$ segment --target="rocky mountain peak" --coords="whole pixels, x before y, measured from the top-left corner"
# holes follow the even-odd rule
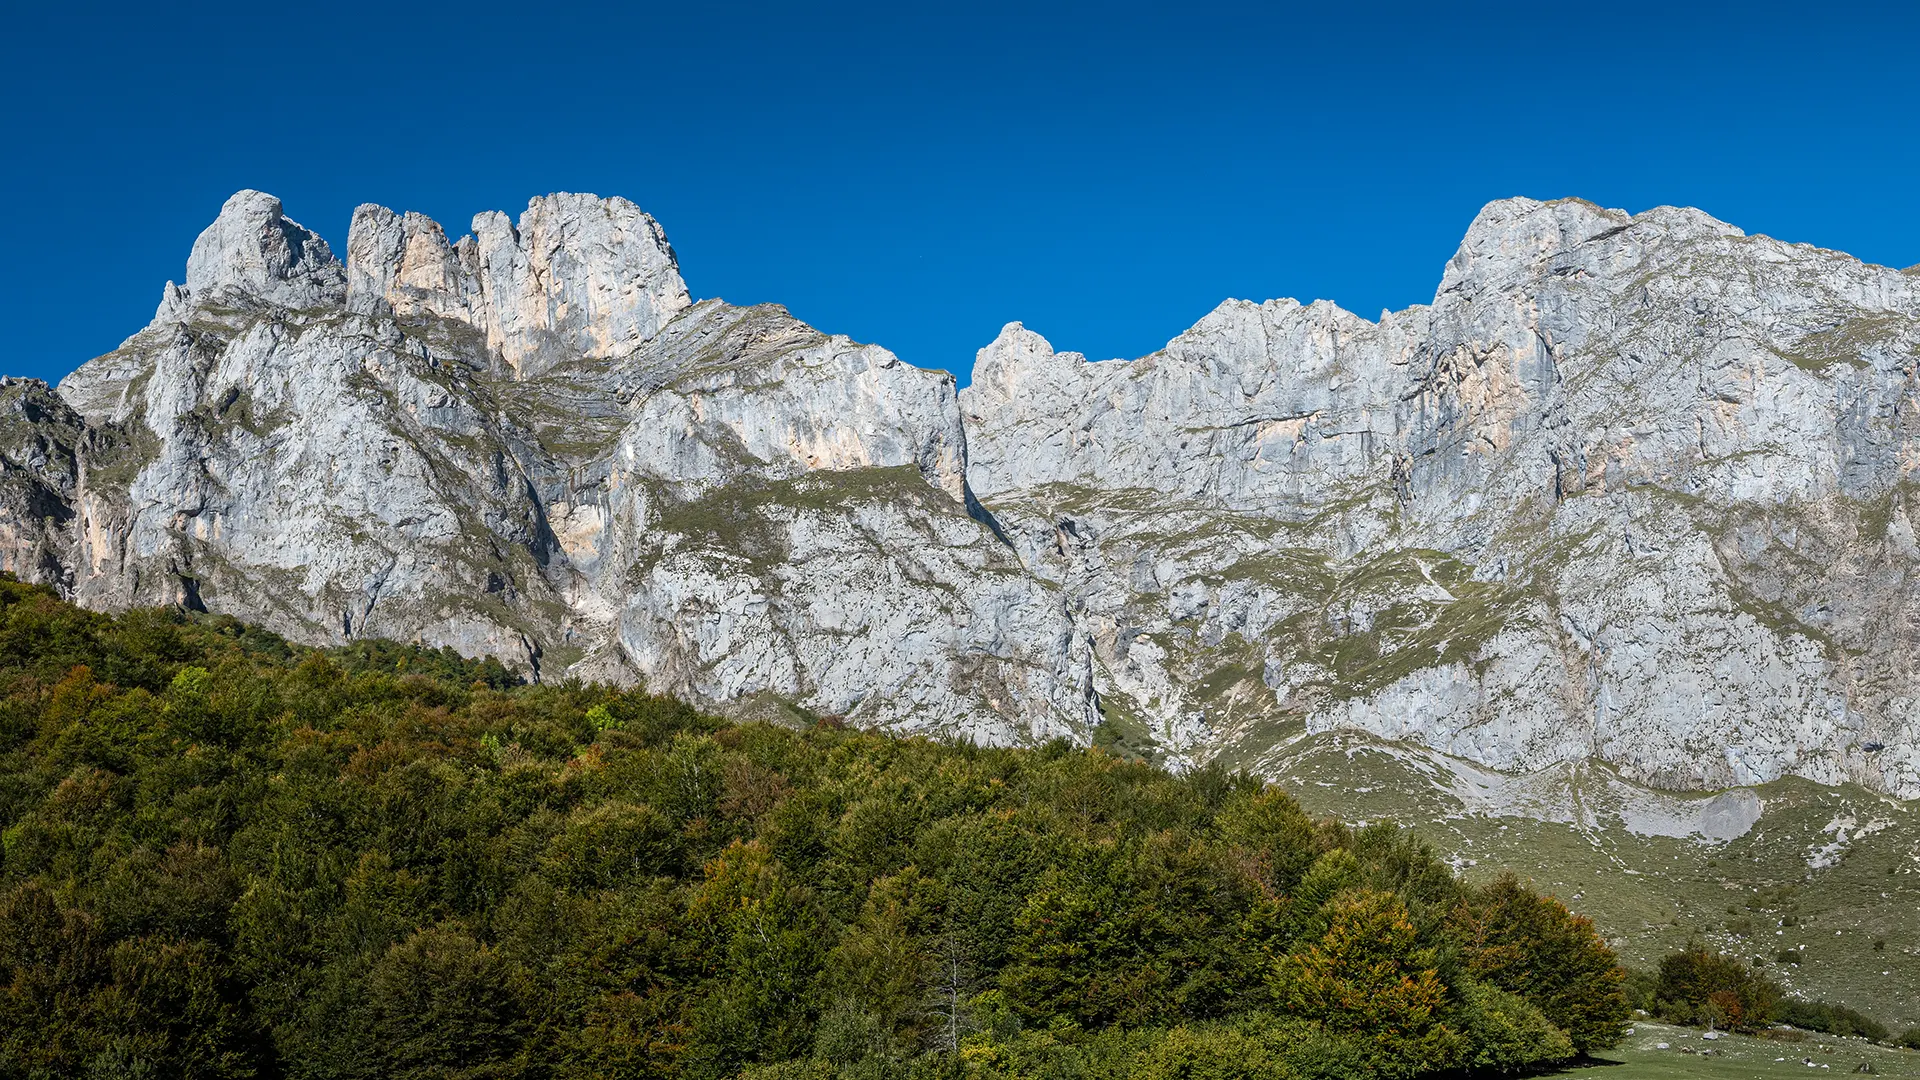
[[[598,359],[624,356],[655,335],[669,319],[692,303],[674,254],[659,223],[628,200],[573,193],[560,193],[530,200],[515,229],[506,229],[504,214],[482,214],[473,221],[482,286],[490,305],[485,327],[489,340],[516,370],[543,368],[568,357]]]
[[[280,200],[263,192],[242,189],[227,200],[215,221],[197,237],[187,266],[186,288],[197,303],[206,304],[225,291],[291,308],[337,306],[345,302],[346,280],[344,269],[323,238],[284,215]]]
[[[450,318],[479,329],[510,370],[523,376],[538,374],[567,359],[609,359],[629,355],[692,301],[660,224],[628,200],[575,193],[559,193],[532,199],[516,223],[497,210],[474,216],[471,235],[449,244],[441,225],[418,213],[399,215],[383,207],[363,204],[354,214],[348,241],[349,308],[363,313]]]
[[[1526,198],[1507,198],[1488,203],[1474,218],[1459,246],[1445,268],[1435,301],[1451,292],[1472,292],[1534,267],[1586,241],[1629,226],[1633,219],[1623,211],[1606,209],[1580,199],[1542,201]]]
[[[1036,382],[1051,385],[1072,376],[1086,359],[1077,353],[1057,354],[1046,338],[1016,321],[1005,324],[993,341],[977,352],[971,386],[975,396],[988,396],[1007,401],[1018,401]]]
[[[467,264],[473,260],[459,258],[440,224],[420,213],[397,214],[383,206],[364,204],[355,209],[349,229],[346,256],[349,309],[365,314],[390,314],[408,318],[424,313],[464,319],[477,285]],[[470,253],[471,239],[465,243]]]
[[[1613,245],[1606,253],[1616,261],[1638,259],[1649,244],[1712,243],[1746,238],[1745,231],[1694,208],[1662,206],[1634,214],[1573,198],[1547,201],[1510,197],[1486,204],[1475,218],[1444,272],[1436,299],[1453,292],[1471,296],[1480,290],[1518,281],[1555,261],[1587,259],[1587,252],[1632,230],[1634,243]],[[1557,271],[1563,275],[1572,269],[1562,264]]]

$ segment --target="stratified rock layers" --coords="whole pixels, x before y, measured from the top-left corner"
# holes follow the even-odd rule
[[[1920,279],[1832,252],[1750,236],[1695,211],[1663,208],[1632,216],[1576,201],[1501,200],[1481,211],[1432,302],[1370,322],[1325,303],[1229,301],[1149,358],[1091,363],[1012,323],[979,356],[971,386],[799,323],[780,309],[692,301],[659,224],[625,200],[563,194],[533,200],[518,221],[483,213],[457,242],[426,217],[367,206],[355,211],[343,261],[264,193],[240,192],[195,244],[184,287],[168,284],[153,323],[51,390],[23,379],[0,386],[0,562],[98,608],[175,603],[254,618],[303,641],[384,636],[500,655],[536,673],[631,679],[741,711],[835,713],[865,723],[994,741],[1101,737],[1172,758],[1262,767],[1303,734],[1352,727],[1514,773],[1594,758],[1657,787],[1714,789],[1794,775],[1920,797],[1920,555],[1910,518],[1920,455]]]

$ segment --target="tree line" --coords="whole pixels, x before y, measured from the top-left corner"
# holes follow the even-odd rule
[[[230,619],[151,610],[104,617],[8,579],[0,582],[0,1077],[615,1078],[1379,1077],[1539,1069],[1615,1043],[1629,1012],[1623,971],[1588,921],[1510,879],[1470,886],[1403,830],[1315,819],[1278,788],[1216,768],[1179,775],[1064,743],[1000,749],[842,729],[727,722],[665,697],[599,685],[522,685],[500,664],[385,643],[310,650]]]

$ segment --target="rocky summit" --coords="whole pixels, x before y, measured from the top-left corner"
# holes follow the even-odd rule
[[[1150,357],[1090,363],[1012,322],[979,353],[971,386],[797,321],[782,308],[693,301],[660,225],[628,201],[568,193],[533,199],[519,218],[482,213],[458,241],[428,218],[366,205],[354,213],[341,257],[267,195],[245,190],[227,201],[147,326],[58,385],[8,379],[0,395],[0,563],[97,609],[166,604],[245,616],[302,641],[398,638],[502,657],[534,677],[633,680],[742,713],[794,711],[985,741],[1100,739],[1180,765],[1216,760],[1273,774],[1293,748],[1326,732],[1363,732],[1477,776],[1598,767],[1635,784],[1682,791],[1755,785],[1790,776],[1920,798],[1920,550],[1912,522],[1920,454],[1920,275],[1754,235],[1685,208],[1630,214],[1575,200],[1490,203],[1444,269],[1433,303],[1367,320],[1328,303],[1227,301]]]

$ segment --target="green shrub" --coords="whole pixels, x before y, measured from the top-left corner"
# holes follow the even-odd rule
[[[1714,953],[1696,945],[1663,957],[1659,968],[1655,1013],[1675,1022],[1712,1026],[1734,1031],[1754,1031],[1768,1024],[1781,995],[1778,985],[1753,972],[1736,958]]]
[[[1569,1034],[1551,1023],[1541,1011],[1522,997],[1482,984],[1468,982],[1459,987],[1463,1031],[1472,1049],[1464,1063],[1471,1068],[1505,1073],[1535,1070],[1572,1059],[1577,1051]]]
[[[1431,948],[1423,948],[1405,905],[1397,896],[1362,888],[1341,893],[1328,903],[1327,931],[1317,940],[1304,943],[1280,964],[1274,979],[1274,995],[1283,1013],[1317,1023],[1328,1032],[1361,1045],[1371,1071],[1382,1077],[1407,1077],[1454,1067],[1472,1051],[1447,1008],[1447,989],[1436,968],[1437,958]]]
[[[1774,1007],[1772,1020],[1799,1028],[1840,1036],[1860,1036],[1876,1041],[1887,1041],[1891,1034],[1884,1026],[1851,1008],[1824,1002],[1785,998]]]
[[[1650,1014],[1654,1013],[1658,1006],[1659,978],[1657,974],[1638,969],[1626,969],[1622,988],[1624,996],[1630,1009]]]
[[[1132,1058],[1127,1074],[1139,1080],[1290,1080],[1293,1074],[1279,1054],[1261,1040],[1231,1029],[1180,1026],[1159,1036]]]

